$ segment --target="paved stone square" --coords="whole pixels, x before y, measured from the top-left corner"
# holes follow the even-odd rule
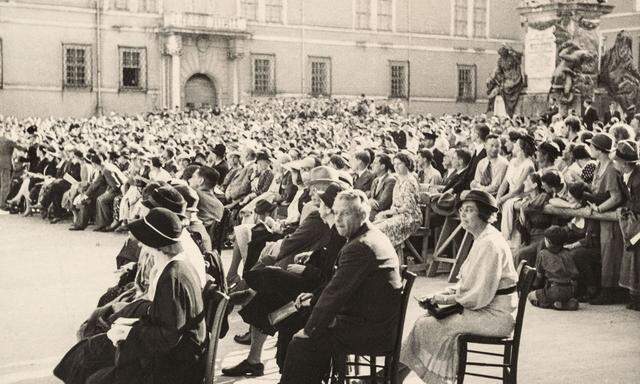
[[[115,283],[115,256],[125,238],[121,235],[91,232],[91,226],[86,232],[71,232],[67,230],[68,223],[51,225],[38,218],[24,218],[13,216],[0,216],[0,355],[0,384],[47,384],[60,382],[51,375],[52,369],[62,356],[75,343],[75,333],[79,325],[91,312],[103,290]],[[592,384],[634,384],[640,382],[640,313],[627,310],[622,305],[596,307],[584,305],[578,312],[560,312],[529,307],[526,312],[519,364],[519,382],[527,384]],[[231,336],[249,329],[234,312],[231,318],[231,331],[225,339],[221,340],[217,368],[233,364],[243,359],[249,348],[234,343]],[[277,383],[279,377],[275,360],[275,340],[268,340],[264,353],[267,375],[258,379],[237,379],[218,376],[215,383]],[[414,287],[414,294],[428,293],[446,286],[445,277],[429,278],[420,277]],[[408,329],[422,311],[412,299],[407,318]],[[488,380],[469,378],[465,383],[484,383]],[[228,265],[231,256],[228,251],[223,253],[223,261]],[[421,381],[412,375],[406,383],[417,384]]]

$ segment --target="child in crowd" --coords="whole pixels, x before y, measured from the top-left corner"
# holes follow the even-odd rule
[[[534,285],[537,289],[529,294],[529,299],[532,304],[541,308],[553,308],[559,310],[577,310],[579,306],[578,300],[576,298],[577,278],[579,273],[568,250],[563,248],[567,240],[567,234],[565,229],[555,225],[548,228],[544,234],[546,248],[541,250],[538,255],[536,262],[537,276]]]

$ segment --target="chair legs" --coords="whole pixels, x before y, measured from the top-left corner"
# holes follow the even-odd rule
[[[512,347],[510,346],[505,346],[504,356],[503,360],[503,364],[505,365],[503,368],[503,381],[508,384],[510,384],[513,382],[512,379],[513,372],[512,361],[511,356],[512,358]]]
[[[465,375],[467,358],[467,346],[468,346],[466,342],[460,342],[458,349],[458,357],[457,380],[457,384],[463,384]]]

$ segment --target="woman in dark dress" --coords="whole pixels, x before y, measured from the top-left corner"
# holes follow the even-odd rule
[[[201,360],[206,334],[202,293],[196,271],[186,260],[179,239],[183,228],[178,216],[165,208],[154,208],[142,219],[129,223],[129,229],[135,238],[144,244],[170,257],[157,279],[151,283],[156,285],[155,294],[147,315],[139,319],[127,319],[114,323],[109,331],[81,341],[70,350],[54,370],[54,374],[67,384],[140,383],[194,384],[202,382],[204,364]]]
[[[592,185],[592,195],[586,198],[594,212],[603,212],[612,211],[623,205],[625,196],[623,189],[624,185],[622,177],[610,158],[610,154],[613,150],[613,138],[607,134],[597,133],[591,140],[591,151],[598,164],[595,170]],[[618,287],[623,250],[623,241],[619,223],[610,221],[600,221],[591,223],[599,227],[599,233],[601,249],[600,259],[601,263],[601,290],[599,295],[589,302],[593,305],[601,305],[612,304],[623,300],[623,290]]]

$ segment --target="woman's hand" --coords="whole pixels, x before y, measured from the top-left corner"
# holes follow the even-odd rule
[[[312,252],[313,251],[307,251],[298,254],[295,256],[294,257],[294,262],[297,264],[306,264],[308,261]]]

